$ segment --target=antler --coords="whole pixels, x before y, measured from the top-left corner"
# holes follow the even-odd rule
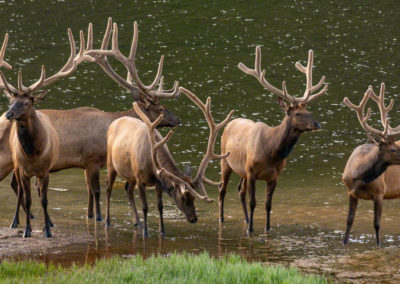
[[[382,112],[381,104],[379,105],[381,112],[381,120],[383,117],[382,124],[384,126],[384,130],[380,131],[370,126],[367,122],[370,117],[371,112],[371,108],[368,108],[366,116],[364,116],[364,112],[366,104],[373,93],[371,85],[369,87],[365,93],[363,98],[359,105],[357,106],[350,102],[350,101],[346,96],[343,102],[352,110],[356,111],[359,121],[364,130],[368,133],[374,134],[380,137],[385,140],[388,140],[400,134],[400,131],[388,133],[389,128],[388,121],[386,118],[386,114],[391,108],[393,103],[391,102],[388,108],[387,108]],[[382,87],[381,90],[382,93]],[[384,92],[384,87],[383,90]],[[383,103],[383,98],[382,101]]]
[[[216,159],[222,159],[226,158],[229,154],[229,152],[225,154],[219,155],[214,153],[215,144],[219,131],[226,126],[226,125],[230,120],[235,110],[232,110],[224,120],[218,124],[216,124],[212,116],[211,111],[211,97],[207,98],[206,105],[194,94],[188,90],[180,86],[179,90],[183,93],[199,107],[202,111],[206,119],[210,129],[210,133],[208,143],[207,150],[200,164],[196,175],[193,181],[194,184],[199,187],[204,195],[209,199],[205,188],[203,182],[208,183],[206,184],[217,186],[221,184],[220,182],[215,182],[205,177],[205,172],[208,165],[211,160]]]
[[[389,104],[386,108],[384,101],[385,84],[382,81],[380,88],[380,92],[378,97],[373,90],[372,86],[369,86],[371,98],[378,104],[380,112],[381,118],[381,122],[384,128],[387,124],[387,129],[388,137],[392,137],[396,136],[400,134],[400,125],[395,128],[393,128],[389,125],[387,115],[390,112],[394,105],[394,99],[391,99]]]
[[[106,73],[115,81],[133,94],[136,101],[140,98],[135,93],[138,87],[144,95],[145,94],[147,99],[153,100],[156,98],[171,98],[179,96],[178,81],[175,81],[172,89],[168,90],[163,90],[163,84],[164,80],[162,74],[164,60],[164,56],[162,54],[158,67],[156,77],[150,85],[143,84],[138,75],[135,63],[138,40],[138,29],[136,21],[134,23],[133,37],[129,57],[125,57],[120,51],[118,45],[118,27],[116,23],[112,24],[112,19],[110,16],[101,47],[101,49],[92,49],[92,46],[88,44],[88,49],[85,54],[93,57],[95,62],[99,64]],[[126,68],[128,72],[128,75],[126,80],[116,73],[107,60],[107,56],[113,57],[122,63]],[[111,50],[108,50],[109,40],[111,36],[111,26],[113,26],[112,33],[112,45]],[[89,28],[88,37],[92,42],[92,26],[90,23]],[[155,89],[158,84],[159,88]],[[134,85],[131,83],[133,79]]]
[[[136,101],[133,105],[135,111],[141,119],[145,124],[148,131],[148,135],[151,147],[151,154],[154,168],[157,175],[164,175],[168,179],[172,181],[176,185],[178,186],[183,194],[187,191],[194,197],[200,199],[205,199],[209,202],[208,196],[203,196],[199,194],[186,182],[170,172],[163,167],[160,163],[158,159],[157,152],[163,145],[167,143],[172,134],[172,130],[162,139],[158,143],[156,140],[156,136],[155,129],[159,124],[163,118],[163,114],[161,114],[152,124],[149,119],[142,111]]]
[[[9,35],[10,34],[6,33],[4,38],[2,46],[0,52],[0,67],[3,67],[7,69],[12,69],[12,66],[4,60],[5,51],[7,46]]]
[[[18,95],[19,94],[31,94],[38,90],[47,86],[51,84],[61,78],[68,76],[76,70],[78,64],[84,61],[92,61],[93,59],[87,56],[82,52],[84,47],[81,41],[81,49],[77,56],[76,51],[76,47],[75,43],[71,29],[68,29],[68,34],[70,46],[71,53],[69,58],[65,65],[56,73],[50,77],[46,78],[45,66],[42,64],[41,70],[41,74],[38,80],[34,83],[28,87],[24,86],[22,78],[22,73],[20,70],[18,73],[18,88],[15,88],[14,86],[7,82],[3,73],[0,71],[1,81],[0,89],[4,90],[10,94]],[[8,63],[4,64],[3,58],[7,43],[8,39],[8,35],[7,33],[0,53],[0,59],[4,66],[7,68]]]
[[[242,63],[238,63],[238,68],[245,73],[254,77],[259,81],[264,88],[273,93],[277,95],[281,98],[288,101],[293,105],[296,105],[300,103],[306,104],[317,98],[326,92],[329,86],[325,84],[323,88],[318,93],[314,94],[313,93],[322,87],[325,81],[325,76],[323,76],[317,85],[313,86],[312,83],[313,50],[309,50],[308,62],[305,68],[300,62],[296,62],[295,66],[299,70],[306,75],[306,89],[302,98],[297,98],[288,94],[285,81],[282,82],[282,90],[278,89],[268,82],[265,78],[265,69],[261,70],[261,47],[257,45],[256,49],[255,64],[254,70],[249,68]]]

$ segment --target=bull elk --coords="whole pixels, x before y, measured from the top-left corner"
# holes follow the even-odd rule
[[[243,63],[239,63],[238,68],[245,73],[256,78],[266,90],[278,95],[278,103],[286,114],[279,126],[271,127],[264,123],[241,118],[232,120],[224,130],[221,140],[221,147],[222,153],[231,153],[226,159],[221,160],[221,185],[219,189],[219,208],[220,222],[224,222],[224,199],[227,186],[232,170],[240,176],[241,180],[238,189],[245,221],[248,225],[248,232],[253,232],[253,217],[256,204],[256,180],[263,180],[267,182],[265,207],[266,213],[266,224],[265,231],[270,230],[270,214],[273,195],[279,174],[286,164],[286,160],[300,136],[303,132],[321,129],[320,123],[315,120],[306,108],[307,104],[319,97],[327,91],[327,85],[324,85],[325,77],[324,75],[317,85],[312,85],[313,53],[310,49],[308,56],[308,63],[306,67],[297,61],[295,66],[306,75],[306,89],[302,98],[297,98],[288,94],[285,81],[283,81],[281,90],[271,85],[265,78],[265,70],[261,70],[261,48],[257,45],[254,70],[246,67]],[[249,221],[245,197],[247,191],[249,191],[250,201],[250,219]],[[288,106],[284,101],[290,102]]]
[[[110,201],[113,184],[117,174],[130,183],[127,192],[135,224],[139,223],[139,217],[135,206],[133,189],[137,183],[139,194],[143,205],[144,225],[143,235],[148,237],[147,222],[148,207],[146,197],[146,186],[155,185],[159,215],[159,233],[161,237],[165,235],[163,219],[163,212],[162,191],[166,192],[174,201],[178,207],[185,215],[188,221],[192,223],[198,222],[194,202],[195,197],[208,202],[212,201],[205,190],[204,183],[211,185],[219,185],[218,181],[214,182],[205,177],[206,168],[212,159],[224,159],[229,153],[222,155],[214,154],[214,147],[218,133],[228,122],[231,118],[233,111],[220,123],[216,124],[211,114],[211,97],[208,98],[206,104],[202,103],[200,99],[188,90],[180,87],[180,91],[189,97],[202,111],[209,125],[210,131],[207,150],[200,164],[195,178],[191,177],[189,169],[185,173],[181,172],[168,149],[166,143],[172,134],[171,130],[164,139],[155,128],[162,119],[162,115],[152,123],[142,111],[137,103],[134,103],[134,109],[142,120],[128,117],[121,118],[113,122],[108,131],[107,140],[108,156],[107,160],[108,180],[106,199],[106,226],[110,226]]]
[[[343,242],[344,244],[348,244],[351,229],[354,219],[359,199],[373,200],[374,204],[374,226],[376,234],[376,244],[380,244],[379,230],[384,199],[391,199],[400,198],[400,167],[390,165],[400,165],[400,141],[395,142],[395,138],[400,135],[400,126],[394,128],[390,127],[387,115],[394,105],[394,101],[392,98],[389,105],[385,107],[384,98],[385,86],[382,82],[379,97],[375,93],[370,85],[362,100],[358,106],[352,104],[346,96],[344,103],[351,109],[356,111],[359,122],[366,133],[371,143],[361,145],[355,148],[348,160],[343,173],[342,179],[348,191],[349,201],[349,208],[347,222],[347,226]],[[383,132],[370,126],[368,123],[372,109],[368,108],[366,116],[364,113],[366,104],[371,97],[377,103],[379,107]]]
[[[96,220],[101,221],[99,171],[106,163],[107,154],[106,143],[106,137],[109,126],[115,119],[125,116],[138,117],[133,108],[120,112],[106,112],[90,107],[81,107],[67,110],[54,110],[48,109],[40,111],[49,117],[60,139],[60,154],[58,159],[51,169],[52,172],[74,167],[84,169],[89,198],[88,203],[87,218],[93,218],[93,201],[96,200]],[[135,21],[130,57],[124,59],[124,63],[129,72],[128,79],[124,80],[110,65],[105,55],[90,56],[88,52],[92,51],[93,37],[93,28],[89,23],[87,44],[85,48],[85,40],[82,30],[80,34],[80,52],[87,61],[95,61],[105,72],[111,78],[124,88],[131,92],[133,98],[141,107],[144,113],[153,121],[162,113],[163,118],[158,127],[175,126],[179,125],[179,119],[166,109],[160,102],[160,98],[173,98],[179,95],[178,82],[175,82],[173,89],[164,92],[162,72],[164,57],[161,58],[156,77],[153,83],[148,86],[144,85],[140,79],[135,66],[135,55],[138,42],[138,29]],[[0,180],[4,179],[14,168],[8,141],[11,125],[3,114],[0,118],[0,154],[2,158],[0,162]],[[113,49],[117,50],[116,54],[122,56],[118,48],[118,29],[116,24],[109,18],[100,51],[107,52],[112,32]],[[76,51],[75,43],[70,32],[71,53]],[[16,181],[13,175],[11,183],[13,190],[17,193]],[[12,223],[11,227],[17,227],[19,222],[17,214]],[[3,59],[7,41],[5,39],[0,58]]]
[[[47,238],[52,236],[50,229],[53,225],[49,217],[47,209],[48,202],[47,197],[47,193],[49,181],[49,172],[56,164],[59,158],[60,146],[60,140],[57,132],[47,115],[39,111],[35,111],[34,105],[38,102],[44,99],[47,93],[43,92],[38,94],[36,92],[61,78],[66,77],[73,73],[80,62],[87,60],[82,52],[76,55],[75,46],[71,46],[71,54],[66,64],[57,73],[47,79],[44,65],[42,66],[40,78],[34,83],[28,87],[24,86],[22,78],[22,72],[18,71],[18,88],[14,87],[12,84],[8,83],[3,73],[0,71],[0,89],[3,90],[10,102],[9,108],[5,115],[6,119],[11,121],[12,125],[9,138],[12,160],[14,167],[14,173],[18,186],[18,204],[15,215],[18,216],[19,205],[23,195],[25,196],[26,222],[24,237],[31,237],[30,212],[31,203],[30,178],[35,176],[37,180],[37,185],[42,207],[44,212],[44,236]],[[7,34],[0,55],[1,61],[4,61],[3,57],[8,38]],[[71,45],[73,41],[72,33],[70,29],[68,32]],[[12,66],[2,63],[7,68]]]

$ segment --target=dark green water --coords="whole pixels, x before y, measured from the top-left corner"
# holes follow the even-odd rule
[[[354,114],[341,103],[346,95],[357,103],[370,83],[377,92],[380,82],[386,82],[387,96],[398,100],[391,114],[393,127],[399,123],[398,75],[400,68],[400,8],[396,1],[225,1],[25,1],[0,3],[0,36],[8,32],[10,36],[6,57],[15,69],[4,73],[16,85],[16,71],[22,69],[26,83],[39,77],[41,63],[45,64],[49,75],[58,70],[68,57],[67,28],[71,27],[77,40],[79,29],[86,30],[89,22],[94,24],[95,46],[99,46],[109,15],[120,25],[120,50],[128,54],[132,33],[132,22],[137,20],[140,32],[137,65],[142,78],[146,83],[153,80],[160,55],[165,54],[164,75],[169,86],[176,80],[203,99],[212,95],[214,118],[221,119],[232,109],[236,110],[235,117],[245,117],[275,125],[284,117],[276,102],[276,96],[266,92],[255,79],[242,73],[236,66],[241,61],[252,67],[255,45],[262,45],[263,61],[270,82],[278,86],[286,79],[290,94],[301,95],[304,89],[305,77],[293,66],[298,59],[305,65],[309,48],[314,50],[314,81],[325,75],[329,84],[328,94],[308,108],[322,124],[323,131],[303,135],[290,156],[285,170],[281,175],[273,203],[272,232],[269,236],[262,234],[264,223],[264,182],[258,182],[255,234],[249,238],[244,235],[241,212],[235,186],[238,179],[234,175],[228,189],[226,210],[227,220],[222,231],[218,229],[217,204],[197,203],[200,219],[194,227],[186,222],[166,197],[167,213],[171,218],[166,221],[167,239],[160,243],[157,237],[157,214],[153,204],[150,218],[151,238],[144,243],[141,238],[135,239],[128,214],[127,201],[122,190],[114,191],[112,212],[115,226],[106,237],[101,223],[95,230],[91,220],[87,229],[93,234],[98,230],[96,244],[83,245],[77,253],[49,252],[39,257],[61,262],[84,261],[86,251],[89,259],[109,253],[127,254],[164,252],[184,249],[190,251],[207,250],[216,255],[228,251],[242,254],[247,258],[300,266],[307,270],[317,269],[348,279],[353,277],[346,272],[355,271],[362,277],[373,277],[367,273],[379,271],[376,279],[390,279],[397,276],[393,254],[399,255],[398,201],[386,201],[382,221],[383,249],[375,249],[372,221],[372,202],[362,202],[356,217],[352,236],[353,240],[348,249],[342,248],[340,241],[345,225],[347,206],[347,194],[341,182],[341,173],[352,149],[367,140]],[[132,103],[130,96],[105,75],[96,64],[84,63],[72,77],[58,82],[49,88],[49,96],[38,108],[66,109],[81,106],[92,106],[108,111],[117,111],[129,108]],[[82,170],[67,170],[51,176],[51,186],[67,188],[68,192],[51,192],[49,201],[51,213],[60,230],[84,230],[84,217],[87,198]],[[179,100],[165,101],[165,105],[183,120],[183,125],[177,129],[169,144],[176,161],[198,165],[206,146],[208,132],[203,116],[183,95]],[[4,203],[0,210],[0,226],[9,226],[15,200],[6,180],[1,183],[0,198]],[[213,162],[207,173],[211,178],[218,179],[219,165]],[[0,111],[7,110],[7,99],[0,98]],[[40,215],[39,202],[35,202],[36,214]],[[216,197],[217,189],[209,188],[211,195]],[[126,70],[112,62],[124,75]],[[34,221],[34,226],[42,227],[41,221]],[[379,119],[375,108],[373,119]],[[150,200],[155,200],[151,191]]]

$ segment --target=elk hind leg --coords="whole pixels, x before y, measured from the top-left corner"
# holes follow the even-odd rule
[[[105,226],[109,228],[110,226],[111,228],[110,213],[110,200],[112,192],[113,186],[117,173],[114,169],[113,167],[108,166],[107,169],[107,178],[106,197],[106,209]]]
[[[140,182],[138,182],[139,195],[142,203],[142,207],[144,223],[143,233],[143,237],[147,238],[149,236],[148,231],[147,221],[148,207],[146,192],[146,188],[144,184]]]
[[[222,184],[219,187],[219,194],[218,198],[219,206],[219,220],[221,223],[224,222],[224,200],[226,192],[227,185],[232,172],[232,170],[225,159],[221,159],[221,180]]]
[[[249,219],[248,214],[246,202],[247,183],[246,179],[245,178],[241,178],[237,188],[238,188],[239,196],[241,202],[243,214],[244,216],[244,221],[247,225],[249,223]]]
[[[247,231],[250,232],[248,233],[253,232],[253,223],[254,213],[256,205],[256,197],[255,193],[256,189],[256,178],[251,173],[247,175],[247,186],[250,197],[249,203],[250,211],[250,218],[249,225]]]
[[[20,184],[23,190],[23,194],[25,199],[26,213],[26,223],[25,230],[23,236],[25,238],[31,237],[32,228],[31,227],[30,220],[31,196],[30,182],[30,178],[26,177],[23,173],[19,172],[17,177],[16,177]],[[14,171],[17,172],[18,170]]]
[[[157,204],[158,209],[159,213],[159,236],[163,238],[164,236],[165,238],[165,231],[163,219],[163,205],[162,194],[163,190],[161,186],[156,185]]]
[[[125,190],[129,200],[131,213],[134,223],[134,227],[141,227],[141,225],[140,219],[136,206],[134,196],[134,189],[136,184],[136,180],[135,182],[126,182],[125,185]]]
[[[93,216],[93,196],[94,196],[96,211],[96,221],[102,222],[101,221],[103,220],[101,215],[100,204],[100,180],[99,182],[100,175],[100,171],[99,166],[95,165],[91,167],[87,167],[85,170],[85,175],[86,181],[89,186],[90,191],[92,195],[90,198],[90,192],[89,194],[88,216],[89,218],[90,214]],[[91,199],[92,198],[92,202],[90,205]]]

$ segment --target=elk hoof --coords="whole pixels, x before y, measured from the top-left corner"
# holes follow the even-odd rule
[[[134,228],[137,229],[139,228],[140,229],[144,228],[143,227],[142,223],[139,221],[134,223]]]
[[[96,221],[98,222],[102,222],[103,220],[102,216],[100,214],[96,216]]]
[[[93,213],[88,212],[87,214],[87,218],[90,219],[94,218],[93,217]]]
[[[159,237],[161,238],[165,238],[165,231],[159,231]]]
[[[224,218],[220,218],[219,221],[219,223],[224,223]]]
[[[46,226],[43,231],[44,231],[44,238],[52,238],[52,235],[49,227]]]
[[[11,225],[10,224],[10,228],[17,228],[19,224],[19,219],[16,217],[14,217],[14,218]]]
[[[28,225],[25,229],[25,231],[23,236],[24,238],[28,238],[31,237],[31,227],[29,226]]]
[[[112,227],[111,226],[111,224],[110,219],[107,219],[105,223],[105,227],[108,228]]]
[[[266,227],[264,230],[265,233],[267,233],[272,229],[270,227]]]
[[[247,233],[252,233],[253,232],[253,228],[248,228],[247,231]]]
[[[143,232],[143,238],[148,238],[149,236],[148,232],[149,231],[145,230]]]

